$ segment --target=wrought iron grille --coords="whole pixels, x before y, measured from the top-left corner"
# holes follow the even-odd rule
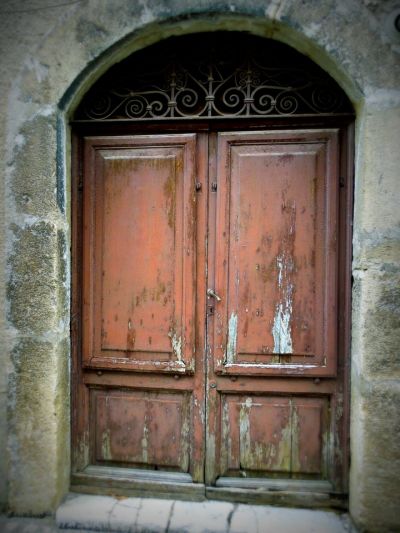
[[[148,51],[135,54],[129,59],[112,68],[107,75],[94,85],[81,104],[75,118],[82,120],[146,120],[215,118],[335,114],[352,112],[351,104],[341,89],[332,78],[308,59],[283,44],[236,33],[236,40],[231,36],[211,34],[208,46],[195,47],[203,41],[198,37],[175,38],[154,46]]]

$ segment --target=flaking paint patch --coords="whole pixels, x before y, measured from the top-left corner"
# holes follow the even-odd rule
[[[196,398],[194,398],[194,407],[201,421],[201,424],[204,425],[205,421],[205,414],[203,404],[204,403],[200,401]]]
[[[149,432],[147,424],[147,416],[146,414],[144,421],[143,431],[143,435],[141,440],[142,450],[142,459],[144,464],[148,463],[148,438]]]
[[[233,363],[236,352],[237,336],[237,314],[232,312],[229,320],[228,329],[228,339],[226,353],[226,363]]]
[[[222,406],[222,417],[223,439],[224,444],[221,448],[221,456],[222,472],[227,471],[229,467],[229,458],[232,457],[232,441],[230,428],[229,405],[228,401],[223,401]]]
[[[272,332],[274,339],[274,354],[285,354],[293,352],[292,346],[291,333],[291,328],[290,324],[292,308],[284,308],[283,304],[279,303],[276,307],[276,310]]]
[[[291,470],[295,472],[302,472],[302,465],[300,457],[300,422],[296,407],[291,399]]]
[[[215,436],[208,432],[206,442],[206,454],[207,458],[206,462],[205,471],[206,482],[211,483],[214,478],[214,468],[216,452],[216,447]]]
[[[250,368],[282,368],[282,364],[280,363],[269,363],[265,364],[259,363],[240,363],[241,367]],[[296,369],[301,370],[307,368],[305,369],[316,368],[320,366],[321,365],[317,365],[309,364],[311,365],[297,364],[286,364],[285,362],[285,368]],[[226,366],[230,366],[232,365],[228,365]]]
[[[252,439],[251,434],[250,414],[253,407],[261,404],[253,403],[252,397],[248,397],[241,405],[239,417],[240,433],[240,462],[241,468],[247,468],[252,470],[289,472],[291,468],[291,448],[292,430],[290,418],[287,425],[281,429],[281,433],[277,442],[256,442]]]
[[[245,405],[246,408],[251,408],[253,404],[252,399],[253,398],[250,397],[246,398]]]
[[[329,456],[330,450],[334,450],[334,441],[330,432],[329,429],[323,432],[321,437],[322,447],[322,453],[321,457],[322,461],[321,466],[323,476],[328,476],[328,466]],[[343,460],[340,446],[336,449],[339,451],[338,456],[341,462]]]
[[[185,404],[183,405],[182,416],[181,437],[180,450],[181,466],[184,472],[189,469],[189,447],[191,439],[191,427],[190,423],[191,417],[191,413],[192,409],[190,408],[189,403],[186,398]]]
[[[170,336],[173,351],[178,361],[182,362],[182,337],[177,335],[174,331],[170,331],[168,335]]]
[[[288,277],[288,271],[291,272],[292,268],[292,261],[287,259],[284,255],[280,255],[276,258],[278,273],[278,288],[281,296],[280,301],[276,306],[274,321],[272,329],[272,333],[274,340],[274,348],[273,353],[278,354],[289,354],[293,353],[291,333],[292,301],[293,286]]]
[[[111,446],[110,433],[109,428],[102,433],[102,441],[101,446],[103,459],[106,460],[112,460]]]
[[[240,468],[243,472],[243,469],[248,467],[254,457],[253,454],[252,443],[254,449],[254,443],[251,442],[250,435],[250,412],[252,404],[252,398],[248,397],[245,402],[241,404],[239,416],[239,424],[240,446],[240,455],[239,460],[240,464]]]

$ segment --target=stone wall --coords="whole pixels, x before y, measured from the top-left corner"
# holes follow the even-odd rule
[[[400,10],[400,2],[388,0],[248,0],[213,1],[209,0],[72,0],[68,3],[46,0],[3,0],[0,7],[1,92],[0,113],[0,261],[2,265],[0,281],[0,362],[0,449],[8,451],[0,455],[0,493],[3,506],[18,514],[52,513],[69,488],[69,301],[70,282],[69,231],[70,208],[69,203],[70,164],[68,118],[89,86],[112,64],[136,50],[170,35],[217,30],[243,30],[284,41],[310,57],[336,79],[353,101],[357,114],[356,130],[352,353],[352,395],[350,511],[361,530],[383,532],[398,529],[400,461],[399,433],[400,391],[400,300],[399,296],[400,236],[399,180],[400,88],[399,80],[400,36],[393,23]]]

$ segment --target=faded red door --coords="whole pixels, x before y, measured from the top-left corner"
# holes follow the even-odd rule
[[[82,221],[82,356],[75,407],[77,422],[74,484],[97,483],[154,492],[198,492],[204,482],[207,494],[232,497],[232,491],[273,490],[341,491],[346,458],[343,449],[343,374],[338,371],[339,179],[337,130],[212,133],[87,137],[84,142]]]
[[[208,317],[208,443],[206,467],[207,483],[223,488],[331,491],[339,489],[338,472],[343,466],[340,445],[342,406],[342,375],[338,376],[338,236],[339,220],[338,131],[313,131],[217,133],[212,138],[218,187],[210,212],[210,224],[214,237],[209,254],[210,282],[221,301],[215,301],[215,309]]]
[[[202,355],[204,343],[203,297],[204,289],[204,206],[196,202],[195,184],[204,168],[204,138],[195,134],[115,137],[88,137],[84,141],[82,240],[82,345],[81,386],[75,403],[78,422],[76,471],[73,478],[74,483],[89,483],[96,479],[113,483],[129,479],[129,486],[145,491],[150,488],[163,491],[179,491],[182,485],[203,482],[204,448],[204,367]],[[198,490],[196,486],[184,490]]]

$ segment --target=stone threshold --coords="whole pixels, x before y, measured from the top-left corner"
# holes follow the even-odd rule
[[[0,516],[0,532],[5,533],[61,533],[70,531],[76,533],[106,532],[111,533],[268,533],[357,533],[347,513],[339,513],[332,511],[316,510],[259,505],[236,504],[228,502],[208,500],[197,502],[167,499],[118,497],[70,493],[57,510],[55,518],[24,518]]]
[[[301,533],[356,533],[347,514],[340,514],[330,511],[286,508],[262,505],[249,505],[210,500],[198,502],[167,499],[119,497],[77,494],[70,494],[65,501],[58,509],[56,515],[56,525],[61,530],[84,530],[125,533],[142,532],[183,533]]]

